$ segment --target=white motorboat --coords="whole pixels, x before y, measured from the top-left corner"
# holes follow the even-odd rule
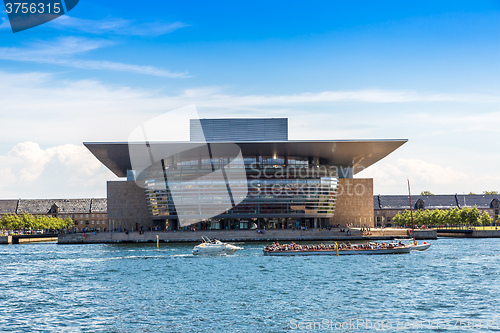
[[[195,255],[200,255],[207,254],[211,255],[222,254],[232,254],[238,250],[240,250],[243,248],[226,243],[224,243],[216,239],[212,240],[205,236],[202,237],[203,242],[193,248],[192,253]]]
[[[403,244],[406,246],[410,247],[411,251],[424,251],[430,248],[431,244],[425,241],[424,240],[423,244],[420,244],[416,241],[410,241],[409,243],[405,243],[409,240],[407,239],[396,239],[395,241],[399,242],[399,244]]]
[[[415,243],[410,245],[411,251],[424,251],[428,249],[431,245],[430,243],[425,242],[422,244]]]

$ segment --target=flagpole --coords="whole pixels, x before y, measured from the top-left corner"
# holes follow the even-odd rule
[[[410,202],[410,211],[411,215],[412,229],[413,243],[415,246],[415,232],[414,225],[413,214],[412,203],[411,196],[410,185],[409,178],[407,179],[408,183],[409,200]]]

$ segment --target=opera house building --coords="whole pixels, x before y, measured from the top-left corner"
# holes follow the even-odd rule
[[[358,173],[380,160],[404,144],[407,140],[358,140],[298,141],[288,140],[288,118],[245,119],[232,118],[228,119],[190,119],[190,141],[176,142],[148,141],[146,137],[141,140],[125,142],[84,143],[94,156],[122,180],[107,182],[107,207],[109,228],[135,230],[154,228],[170,230],[191,229],[201,230],[214,229],[324,228],[337,225],[373,226],[373,179],[353,178]]]

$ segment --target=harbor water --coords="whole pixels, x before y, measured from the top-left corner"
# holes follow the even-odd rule
[[[114,244],[62,245],[52,244],[0,245],[0,331],[27,332],[285,332],[325,331],[348,332],[459,332],[500,331],[500,320],[497,309],[500,299],[500,239],[440,239],[432,241],[433,245],[428,251],[399,255],[359,256],[319,256],[265,257],[262,253],[263,244],[252,243],[238,244],[244,248],[233,255],[195,256],[191,254],[193,245],[179,244],[161,244],[157,250],[155,244]]]

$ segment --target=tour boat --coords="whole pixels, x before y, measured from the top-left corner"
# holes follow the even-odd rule
[[[224,243],[216,239],[212,240],[205,236],[202,237],[203,242],[193,248],[192,252],[194,255],[213,254],[213,255],[218,254],[232,254],[238,250],[240,250],[243,248],[226,243]]]
[[[400,254],[409,253],[411,250],[411,246],[403,245],[395,245],[390,243],[386,246],[381,246],[383,244],[371,243],[369,248],[363,247],[363,245],[352,245],[349,247],[338,247],[338,244],[334,247],[328,246],[323,248],[320,246],[296,246],[296,248],[290,249],[290,246],[284,245],[277,249],[270,247],[265,247],[263,250],[264,255],[269,256],[290,256],[321,255],[366,255],[389,254]]]

